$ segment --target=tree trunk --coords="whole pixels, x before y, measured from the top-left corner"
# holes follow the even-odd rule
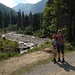
[[[73,36],[74,40],[74,46],[75,44],[75,15],[74,18],[74,38]]]
[[[72,18],[71,7],[69,7],[69,11],[68,20],[68,38],[69,42],[72,42],[73,39],[71,38],[73,37],[72,34]]]

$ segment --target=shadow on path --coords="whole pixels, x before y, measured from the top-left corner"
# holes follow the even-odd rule
[[[60,64],[62,63],[57,63],[58,65],[66,71],[69,72],[71,70],[75,71],[75,67],[71,65],[67,62],[64,63]]]

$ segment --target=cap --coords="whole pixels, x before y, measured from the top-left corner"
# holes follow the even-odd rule
[[[58,31],[59,32],[61,32],[60,28]]]

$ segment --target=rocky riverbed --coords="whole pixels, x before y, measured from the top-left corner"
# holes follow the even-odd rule
[[[49,41],[51,40],[47,38],[40,38],[36,36],[26,35],[22,34],[18,34],[15,32],[11,32],[9,33],[3,34],[2,36],[10,40],[15,41],[20,45],[18,46],[20,50],[20,53],[23,53],[29,49],[31,49],[37,46],[39,46],[43,44],[44,42]]]

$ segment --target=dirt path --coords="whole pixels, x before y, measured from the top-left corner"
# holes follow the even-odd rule
[[[52,55],[52,54],[48,52],[53,48],[51,47],[47,48],[46,47],[43,51],[39,51],[28,54],[25,54],[19,57],[15,57],[5,60],[1,62],[0,63],[0,75],[9,75],[13,73],[13,72],[18,70],[26,66],[26,65],[38,62],[40,60],[47,59],[51,57]],[[67,54],[66,55],[65,60],[66,58],[66,63],[62,64],[62,63],[53,64],[55,63],[51,62],[47,64],[38,66],[37,68],[33,69],[30,71],[26,73],[22,74],[23,75],[75,75],[75,52]]]
[[[39,61],[40,60],[46,59],[51,57],[52,55],[46,51],[48,51],[52,49],[50,46],[50,48],[46,48],[42,51],[39,51],[28,54],[25,54],[19,57],[16,57],[10,58],[1,62],[0,63],[0,75],[9,75],[13,73],[13,72],[19,70],[17,69],[21,69],[21,68],[26,66],[27,64],[31,64]]]
[[[75,75],[75,52],[67,54],[66,53],[66,58],[65,56],[66,62],[64,64],[60,62],[58,64],[58,62],[55,64],[52,62],[49,63],[44,65],[38,66],[38,67],[34,69],[29,72],[22,74],[23,75]]]

